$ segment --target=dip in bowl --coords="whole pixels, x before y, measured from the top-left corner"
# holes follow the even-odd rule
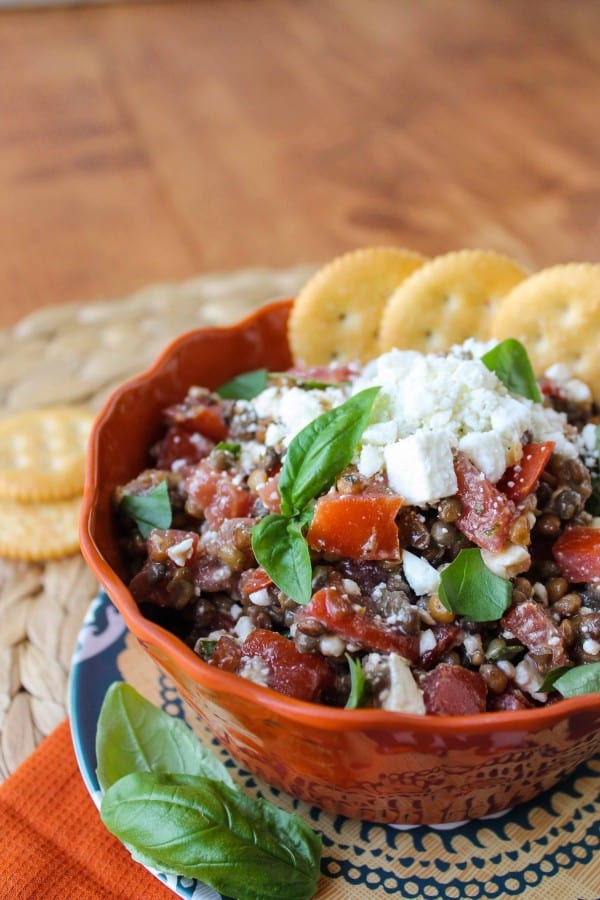
[[[433,521],[427,521],[428,539],[411,509],[436,506],[436,523],[444,490],[467,496],[464,482],[490,483],[481,468],[499,466],[496,448],[463,442],[463,455],[455,468],[456,489],[444,454],[430,471],[402,483],[412,443],[404,444],[386,460],[391,477],[377,481],[383,448],[375,430],[360,437],[364,459],[350,462],[355,477],[319,491],[320,495],[372,496],[374,480],[388,510],[374,540],[363,540],[350,565],[347,554],[356,543],[356,530],[325,514],[320,521],[304,499],[282,513],[296,523],[310,547],[312,585],[308,596],[287,602],[276,572],[269,572],[269,541],[241,540],[228,568],[240,571],[233,596],[219,605],[213,597],[227,595],[218,581],[190,594],[186,566],[196,558],[195,516],[203,545],[209,540],[202,511],[175,509],[172,526],[152,530],[143,540],[119,509],[125,497],[155,491],[161,480],[139,485],[140,474],[161,464],[181,476],[176,449],[180,414],[192,385],[213,391],[240,374],[260,370],[283,374],[293,365],[286,339],[290,302],[268,304],[231,328],[194,330],[174,341],[147,372],[117,389],[98,416],[91,435],[81,527],[82,552],[132,632],[214,734],[242,765],[274,786],[331,812],[384,823],[427,824],[458,821],[503,811],[548,789],[600,748],[600,694],[590,693],[565,699],[551,685],[543,691],[540,674],[594,664],[594,638],[581,631],[580,607],[595,600],[594,578],[579,591],[579,607],[561,615],[550,608],[575,592],[577,571],[564,578],[551,550],[570,528],[590,528],[584,509],[589,476],[569,519],[545,523],[549,535],[535,535],[538,517],[513,485],[506,488],[511,514],[501,515],[502,541],[493,520],[487,547],[474,543],[471,525],[482,510],[450,510],[432,539]],[[450,571],[463,550],[498,555],[509,544],[522,550],[516,573],[523,571],[525,552],[548,561],[546,581],[516,581],[511,570],[517,550],[505,557],[495,576],[511,586],[496,627],[469,612],[452,610]],[[249,652],[244,642],[268,643],[276,633],[295,654],[282,677],[268,685],[278,651]],[[228,431],[222,436],[213,419],[208,448],[195,438],[200,463],[240,452]],[[403,583],[386,581],[378,593],[393,604],[386,630],[368,598],[381,583],[381,567]],[[314,693],[304,693],[303,654],[328,668]],[[551,415],[526,445],[555,445],[562,436],[550,432],[556,420]],[[253,506],[235,518],[282,516],[281,507]],[[380,376],[362,372],[355,396],[373,389]],[[398,548],[388,548],[390,516],[399,536]],[[390,505],[389,498],[413,491],[413,500]],[[455,525],[467,520],[450,541],[442,525]],[[277,590],[279,594],[280,623],[270,613]],[[334,627],[359,617],[361,630]],[[290,433],[273,437],[290,447]],[[555,489],[561,478],[560,467],[552,475]],[[318,382],[313,373],[293,377]],[[185,617],[191,602],[196,619]],[[249,486],[257,494],[266,481]],[[365,673],[370,690],[360,691]],[[407,440],[395,432],[392,444]],[[355,378],[345,371],[339,382]]]

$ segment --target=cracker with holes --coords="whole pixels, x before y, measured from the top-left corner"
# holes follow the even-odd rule
[[[0,499],[0,555],[8,559],[33,562],[59,558],[76,552],[79,546],[78,537],[78,525],[81,497],[77,496],[68,500],[48,502],[37,502],[21,503],[12,500]]]
[[[0,498],[29,502],[67,499],[81,493],[83,486],[86,445],[93,417],[90,411],[84,408],[60,406],[32,410],[17,414],[0,422]]]
[[[526,347],[535,372],[538,376],[555,363],[564,363],[574,376],[588,384],[596,398],[600,397],[600,357],[599,348],[600,326],[600,264],[584,263],[571,263],[555,266],[538,272],[515,287],[500,304],[491,325],[492,336],[500,340],[509,337],[518,338]]]
[[[383,312],[378,352],[382,353],[394,347],[430,352],[444,351],[470,337],[482,340],[488,339],[494,312],[501,299],[526,277],[526,271],[510,258],[491,251],[477,250],[463,250],[436,257],[415,272],[393,293]]]
[[[377,354],[381,313],[391,294],[406,278],[423,265],[426,259],[416,252],[390,247],[371,247],[353,251],[335,259],[316,273],[299,292],[291,313],[289,327],[289,340],[294,359],[308,365],[325,365],[332,362],[365,362]]]

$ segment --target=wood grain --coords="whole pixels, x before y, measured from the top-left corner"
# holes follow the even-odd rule
[[[570,259],[597,259],[600,230],[600,119],[600,5],[588,0],[503,0],[368,0],[202,0],[183,2],[10,12],[0,15],[0,327],[43,305],[125,294],[146,283],[254,265],[282,266],[325,259],[343,250],[370,243],[404,244],[427,254],[478,244],[510,253],[532,268]]]

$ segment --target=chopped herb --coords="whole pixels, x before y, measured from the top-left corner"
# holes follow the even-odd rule
[[[240,443],[236,443],[218,442],[212,450],[220,450],[228,452],[235,455],[239,454],[241,447]]]
[[[439,597],[445,607],[456,614],[478,622],[497,621],[509,607],[512,595],[511,582],[492,573],[484,563],[479,548],[461,549],[453,562],[440,573],[440,582]]]
[[[588,663],[564,670],[554,670],[559,672],[553,683],[554,689],[558,691],[566,698],[592,693],[596,693],[600,692],[600,663]]]
[[[170,528],[172,521],[172,513],[167,482],[165,478],[154,488],[146,493],[137,495],[133,494],[125,494],[121,500],[120,505],[121,509],[135,521],[142,537],[146,539],[154,528],[163,529]]]
[[[345,707],[347,709],[356,709],[363,705],[366,693],[366,680],[364,671],[360,661],[353,659],[347,652],[345,655],[348,663],[351,681],[351,689]]]
[[[510,338],[501,342],[481,357],[481,361],[485,364],[487,368],[494,372],[510,391],[525,397],[535,402],[540,403],[542,399],[527,352],[522,344],[515,339]]]
[[[335,477],[350,462],[355,448],[366,426],[379,387],[367,389],[352,397],[343,404],[319,416],[294,437],[287,451],[278,484],[281,501],[281,514],[268,515],[252,528],[252,549],[257,560],[280,589],[298,604],[305,605],[310,602],[312,590],[312,568],[309,549],[303,534],[312,516],[312,510],[308,505],[313,498],[331,486]]]
[[[251,400],[263,391],[267,387],[268,377],[268,372],[266,368],[261,368],[247,372],[235,377],[222,385],[217,389],[216,393],[224,399],[238,399]]]
[[[105,791],[101,806],[101,818],[107,829],[123,842],[135,860],[161,872],[198,879],[226,895],[241,900],[275,900],[283,896],[292,900],[307,900],[314,895],[320,872],[321,840],[303,820],[261,799],[254,800],[237,789],[227,770],[210,751],[202,746],[185,723],[152,706],[131,687],[119,682],[109,688],[100,713],[96,740],[99,778]]]

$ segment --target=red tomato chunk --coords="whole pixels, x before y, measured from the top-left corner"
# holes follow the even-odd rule
[[[487,480],[481,471],[462,453],[458,453],[455,460],[455,468],[458,484],[458,496],[462,505],[462,512],[456,523],[459,530],[470,540],[481,548],[493,551],[502,550],[507,544],[511,527],[517,513],[514,503],[503,493]]]
[[[313,519],[307,534],[307,541],[314,549],[347,557],[356,560],[394,560],[400,557],[399,536],[395,518],[404,500],[392,494],[355,494],[329,494],[322,497],[316,503]]]
[[[466,715],[480,713],[486,710],[487,687],[483,678],[479,673],[454,665],[440,664],[425,677],[422,685],[426,710],[429,714],[449,716]]]
[[[554,558],[559,566],[564,577],[568,580],[576,583],[600,581],[600,529],[580,526],[575,526],[565,530],[554,544],[552,550]]]
[[[330,663],[324,658],[316,654],[299,652],[293,643],[282,635],[265,629],[256,629],[245,640],[241,649],[241,665],[246,660],[251,659],[264,662],[265,679],[268,686],[281,693],[300,700],[317,701],[333,683],[334,673]]]
[[[379,620],[358,603],[352,602],[348,596],[334,586],[321,589],[314,594],[309,605],[298,613],[297,620],[314,619],[326,627],[328,631],[341,637],[346,641],[355,642],[369,649],[384,652],[396,652],[412,662],[417,662],[419,651],[419,640],[417,635],[408,635],[393,629],[384,622]]]
[[[553,441],[524,445],[522,458],[519,463],[508,468],[498,483],[497,488],[516,503],[520,502],[536,489],[541,474],[552,456],[555,445]]]

